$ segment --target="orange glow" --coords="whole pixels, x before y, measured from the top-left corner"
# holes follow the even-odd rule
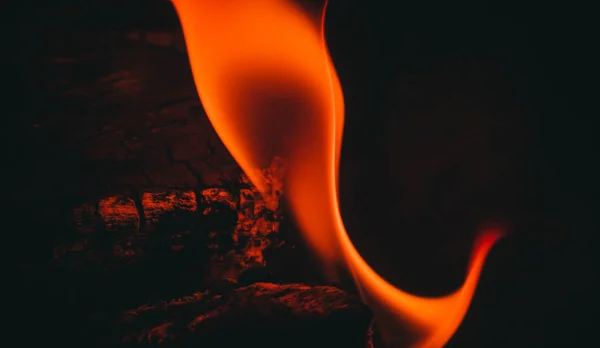
[[[486,256],[500,235],[499,231],[486,231],[475,246],[465,282],[456,292],[440,298],[426,298],[409,294],[388,283],[375,272],[358,253],[347,234],[341,218],[338,201],[338,173],[344,121],[344,107],[342,89],[324,40],[324,8],[321,18],[313,17],[291,0],[173,0],[182,25],[192,70],[198,93],[213,126],[225,145],[259,191],[267,193],[268,185],[258,170],[266,166],[272,157],[281,156],[286,160],[285,190],[292,212],[306,239],[332,276],[337,265],[343,265],[351,272],[364,300],[374,311],[376,320],[384,338],[393,347],[403,334],[402,327],[407,327],[416,335],[411,347],[442,347],[458,328],[469,306]]]

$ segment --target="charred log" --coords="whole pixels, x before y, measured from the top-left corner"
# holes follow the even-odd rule
[[[256,344],[265,347],[289,346],[294,347],[364,347],[367,328],[372,315],[358,298],[334,287],[324,286],[310,286],[299,284],[278,285],[270,283],[257,283],[250,286],[236,288],[235,282],[228,282],[229,287],[224,287],[166,302],[142,306],[119,314],[117,319],[97,316],[89,332],[89,340],[101,339],[103,347],[138,345],[196,346],[209,347],[227,347]]]

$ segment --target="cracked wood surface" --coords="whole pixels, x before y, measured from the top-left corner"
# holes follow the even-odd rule
[[[279,197],[282,192],[281,160],[275,158],[271,166],[262,170],[279,194],[264,200],[243,174],[214,131],[197,97],[185,54],[170,49],[133,41],[110,33],[49,34],[42,78],[47,102],[42,113],[32,116],[26,128],[37,150],[27,154],[28,165],[35,169],[35,179],[19,193],[19,199],[28,200],[33,216],[31,228],[51,229],[49,233],[39,236],[35,246],[27,246],[21,256],[27,280],[33,288],[52,282],[50,292],[74,302],[89,297],[84,307],[110,305],[102,297],[122,290],[121,305],[132,304],[143,298],[173,296],[194,288],[205,287],[222,278],[238,278],[245,270],[262,267],[268,262],[263,251],[283,245],[278,233],[281,216]],[[152,285],[154,276],[176,283],[181,289]]]
[[[297,347],[327,347],[331,346],[364,347],[371,314],[357,296],[331,286],[310,286],[302,284],[287,284],[283,285],[261,282],[243,287],[231,281],[211,289],[168,301],[147,304],[114,315],[98,314],[90,320],[89,339],[99,338],[102,346],[157,345],[180,346],[225,347],[256,343],[266,347],[284,346]]]

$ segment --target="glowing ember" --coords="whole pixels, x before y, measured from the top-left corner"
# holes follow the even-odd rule
[[[98,210],[104,221],[106,226],[105,227],[107,231],[128,230],[135,231],[139,229],[139,215],[134,202],[131,198],[124,196],[112,196],[100,200],[98,204]]]
[[[161,216],[167,213],[172,213],[178,210],[188,211],[191,212],[196,211],[197,207],[195,193],[191,191],[173,191],[169,192],[144,192],[142,195],[142,204],[147,225],[154,227],[156,227],[160,221]]]
[[[342,90],[324,40],[323,25],[325,8],[320,20],[309,15],[302,8],[288,0],[219,1],[213,0],[173,0],[183,28],[197,90],[213,126],[230,152],[261,193],[269,195],[269,185],[257,171],[277,154],[286,159],[286,198],[304,235],[332,276],[337,264],[343,264],[350,270],[363,297],[373,310],[384,340],[395,347],[404,335],[401,327],[409,327],[415,338],[409,345],[416,347],[442,347],[457,329],[469,306],[486,256],[500,235],[499,231],[485,231],[476,244],[466,279],[462,287],[452,294],[438,298],[426,298],[408,294],[388,283],[375,272],[358,253],[345,231],[338,205],[338,173],[344,117]]]

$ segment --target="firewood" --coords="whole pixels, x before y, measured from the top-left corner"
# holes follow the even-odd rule
[[[298,347],[364,347],[367,329],[372,315],[357,297],[332,286],[311,286],[300,284],[287,284],[257,283],[246,287],[232,288],[227,292],[199,292],[190,296],[154,304],[149,304],[121,313],[119,320],[105,323],[98,317],[92,323],[96,328],[89,340],[101,339],[104,347],[119,345],[150,345],[161,344],[171,346],[232,347],[239,344],[248,345],[256,344],[265,347],[287,346]],[[115,334],[107,334],[107,330]]]

